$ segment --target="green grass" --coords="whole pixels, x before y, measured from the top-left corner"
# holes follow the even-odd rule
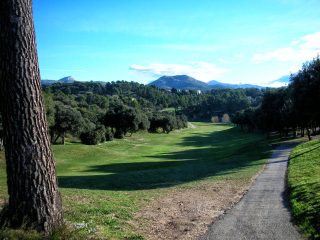
[[[290,201],[294,217],[301,228],[310,239],[320,239],[320,140],[315,140],[303,144],[296,147],[291,154],[291,159],[289,163],[288,180],[290,192]]]
[[[173,132],[169,134],[152,134],[141,132],[122,140],[117,140],[96,146],[88,146],[77,143],[68,143],[64,146],[60,145],[53,146],[54,154],[57,161],[57,168],[60,190],[62,192],[65,217],[67,224],[81,226],[81,230],[86,238],[100,236],[113,239],[140,239],[130,224],[135,213],[153,199],[166,193],[175,188],[190,188],[216,181],[243,181],[247,182],[261,169],[269,155],[270,146],[262,135],[245,133],[229,125],[202,123],[193,123],[196,127]],[[6,190],[4,168],[0,173],[0,194],[4,199]]]

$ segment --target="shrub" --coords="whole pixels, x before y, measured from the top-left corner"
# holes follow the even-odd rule
[[[100,126],[96,128],[96,129],[81,133],[80,138],[81,142],[84,144],[91,145],[95,145],[102,142],[106,141],[106,130],[104,126]]]
[[[94,131],[90,131],[82,133],[81,132],[80,139],[83,144],[91,145],[95,145],[99,143],[100,137],[97,132],[93,130]]]
[[[112,141],[114,137],[114,133],[112,129],[113,128],[107,127],[105,130],[105,140],[108,141]]]

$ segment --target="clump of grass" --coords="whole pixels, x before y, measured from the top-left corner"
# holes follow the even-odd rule
[[[0,232],[0,238],[3,239],[10,239],[29,240],[39,240],[43,239],[43,236],[37,232],[32,230],[28,231],[20,229],[1,229]]]
[[[86,228],[80,228],[76,226],[70,226],[66,224],[65,224],[52,232],[48,237],[43,234],[31,229],[26,229],[22,227],[18,229],[6,228],[4,228],[0,229],[0,239],[5,239],[9,240],[13,239],[26,240],[40,240],[44,239],[51,240],[67,240],[90,239],[100,239],[97,235],[89,233]]]
[[[320,140],[316,140],[302,144],[296,147],[291,154],[290,158],[288,176],[288,181],[290,192],[290,201],[294,218],[301,228],[310,239],[320,239],[320,157]]]

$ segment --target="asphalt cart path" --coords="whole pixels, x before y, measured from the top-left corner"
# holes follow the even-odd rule
[[[264,170],[257,179],[252,187],[239,203],[213,223],[209,228],[206,234],[199,238],[201,240],[207,240],[211,239],[220,240],[245,240],[271,239],[280,240],[292,240],[303,239],[296,228],[292,223],[286,195],[286,175],[289,153],[297,143],[289,143],[280,146],[275,149]]]

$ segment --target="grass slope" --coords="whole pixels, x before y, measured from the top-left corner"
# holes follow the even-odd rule
[[[290,200],[294,217],[307,236],[313,239],[320,239],[320,140],[315,140],[303,144],[296,147],[291,154],[290,158],[288,176],[288,180],[290,191]]]
[[[60,145],[53,146],[54,154],[57,161],[57,170],[60,189],[62,193],[65,216],[67,222],[78,227],[87,238],[100,236],[113,239],[140,239],[130,224],[135,213],[154,198],[165,194],[171,189],[197,186],[215,181],[249,181],[262,167],[268,155],[270,148],[262,135],[252,134],[242,132],[237,129],[227,125],[217,125],[206,123],[193,123],[196,127],[173,132],[169,134],[159,134],[137,133],[123,140],[117,140],[96,146],[88,146],[76,143],[68,143],[64,146]],[[5,171],[2,167],[0,174],[0,193],[2,198],[6,198]]]

